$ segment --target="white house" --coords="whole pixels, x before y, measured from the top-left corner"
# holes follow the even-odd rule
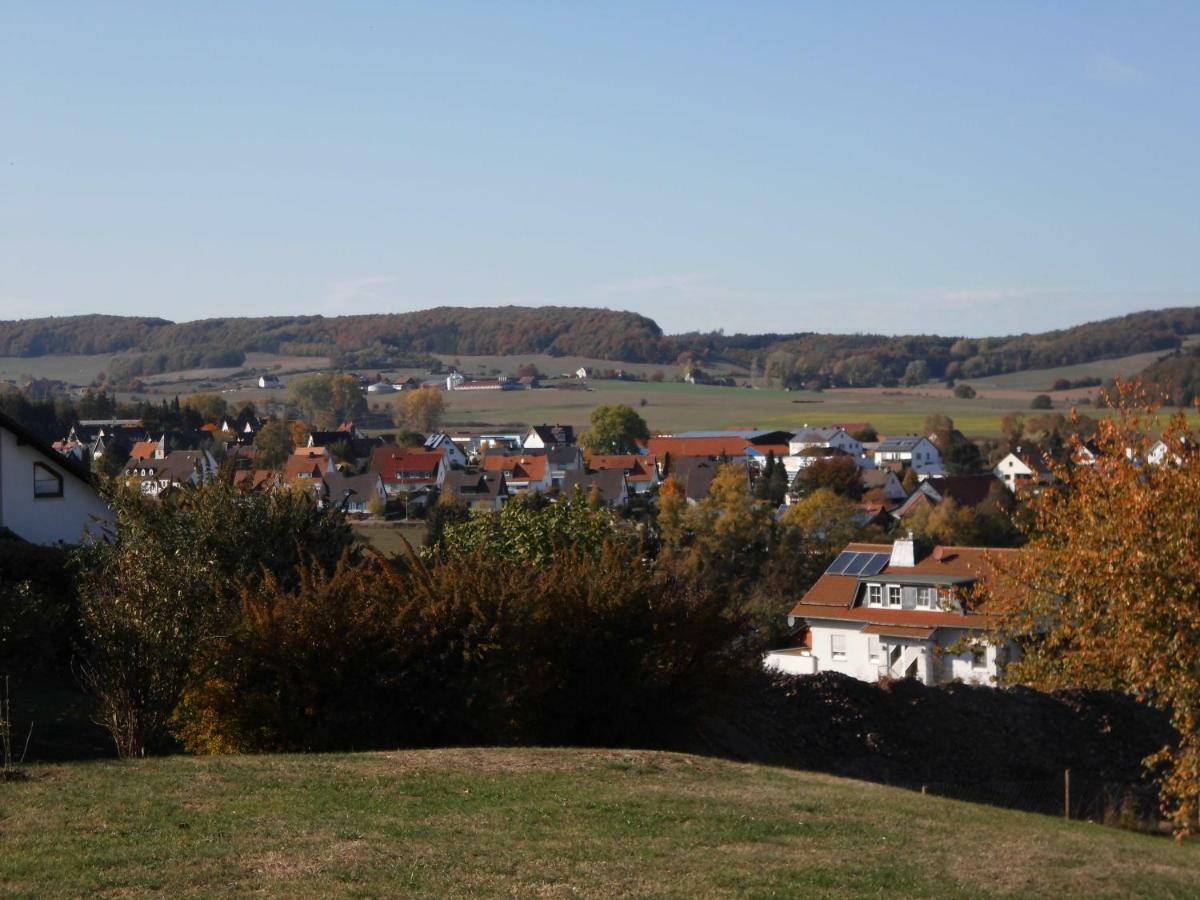
[[[98,536],[113,520],[112,512],[97,493],[90,473],[79,463],[60,454],[14,419],[0,413],[0,527],[31,543],[39,544],[78,543],[89,535]]]
[[[1020,551],[938,546],[929,557],[919,558],[911,535],[892,544],[851,544],[843,551],[794,608],[788,618],[789,626],[807,626],[796,646],[770,652],[765,660],[767,667],[802,675],[833,670],[872,683],[885,678],[915,678],[929,685],[958,681],[995,685],[1002,679],[1004,662],[1015,657],[1016,647],[990,644],[985,637],[997,620],[985,608],[965,602],[972,587],[993,573],[993,559]]]
[[[397,392],[397,389],[393,383],[385,379],[380,381],[369,384],[366,390],[369,395],[379,395]]]
[[[941,454],[937,447],[925,437],[917,435],[905,435],[888,438],[880,442],[874,451],[874,460],[877,467],[909,466],[920,475],[939,475],[944,473]]]
[[[1005,486],[1013,493],[1023,490],[1034,489],[1042,485],[1051,484],[1054,480],[1053,472],[1040,453],[1021,454],[1019,446],[1016,452],[1011,452],[998,462],[992,473],[1004,482]]]
[[[863,459],[864,453],[863,444],[840,427],[810,427],[806,425],[795,433],[789,441],[789,455],[795,456],[808,448],[835,448],[844,452],[859,461]]]
[[[259,388],[266,389],[277,389],[283,386],[281,381],[277,375],[271,374],[264,374],[259,377],[258,382]]]
[[[426,440],[423,446],[424,450],[432,452],[442,452],[450,466],[463,468],[467,466],[469,460],[462,448],[447,434],[443,432],[438,432],[430,435]]]
[[[168,489],[206,483],[216,476],[218,468],[216,460],[208,450],[191,451],[173,451],[160,458],[147,458],[131,459],[125,467],[124,476],[130,484],[136,484],[142,493],[156,497]]]
[[[552,447],[566,446],[575,444],[576,440],[574,426],[557,424],[552,426],[547,424],[533,426],[522,440],[522,447],[526,449],[546,449]]]

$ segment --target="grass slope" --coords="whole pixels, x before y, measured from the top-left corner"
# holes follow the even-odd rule
[[[1200,846],[930,797],[854,781],[675,754],[621,751],[497,749],[425,751],[350,755],[189,758],[34,767],[31,782],[0,784],[0,889],[6,896],[251,894],[298,896],[413,894],[436,896],[512,895],[582,896],[1086,896],[1113,895],[1196,896],[1200,891]]]

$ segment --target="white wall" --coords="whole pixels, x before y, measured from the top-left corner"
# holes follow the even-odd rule
[[[816,674],[818,670],[817,660],[805,650],[796,649],[767,652],[764,659],[764,667],[787,674],[800,675],[809,675]]]
[[[55,455],[45,456],[29,445],[18,445],[16,436],[6,429],[0,429],[0,524],[24,539],[36,544],[79,543],[89,529],[94,536],[99,534],[101,526],[94,521],[94,517],[111,523],[112,513],[92,486],[67,471]],[[34,498],[34,462],[41,462],[62,477],[63,497]]]

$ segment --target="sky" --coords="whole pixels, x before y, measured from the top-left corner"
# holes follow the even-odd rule
[[[1140,309],[1200,304],[1200,3],[1011,2],[439,3],[171,2],[48,3],[0,0],[0,319],[93,313],[160,316],[176,321],[225,316],[400,312],[442,305],[571,305],[633,310],[654,318],[669,334],[689,330],[999,334],[1046,330]]]

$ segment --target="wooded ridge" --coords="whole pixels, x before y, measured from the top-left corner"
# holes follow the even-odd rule
[[[677,363],[689,357],[700,364],[755,367],[793,388],[815,380],[824,384],[862,386],[941,378],[976,378],[1030,369],[1050,368],[1141,352],[1178,350],[1187,335],[1200,333],[1200,307],[1146,311],[1043,333],[977,338],[932,335],[824,334],[809,332],[724,335],[720,332],[665,335],[656,322],[637,313],[585,307],[504,307],[470,308],[444,307],[401,314],[219,318],[174,323],[161,318],[96,315],[0,321],[0,356],[28,357],[63,354],[155,354],[148,366],[159,371],[198,365],[238,365],[244,353],[261,352],[334,357],[335,365],[362,365],[435,353],[470,355],[576,355],[634,363]]]

